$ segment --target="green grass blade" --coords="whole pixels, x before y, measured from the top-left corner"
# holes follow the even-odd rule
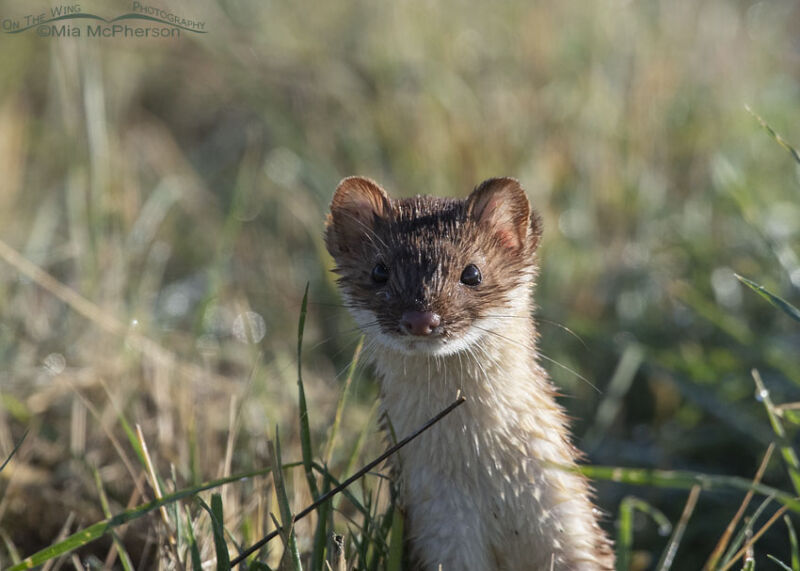
[[[616,550],[616,571],[627,571],[630,569],[633,541],[633,505],[630,497],[626,497],[621,502],[619,506],[617,521]]]
[[[317,509],[317,524],[314,536],[314,545],[312,554],[311,569],[322,569],[324,566],[325,550],[328,540],[328,522],[332,504],[331,501],[326,501]],[[330,492],[332,481],[326,469],[323,474],[323,483],[322,494]]]
[[[351,539],[352,544],[351,557],[355,554],[359,563],[362,561],[366,561],[365,548],[366,541],[363,536],[364,530],[363,528],[355,530],[348,524],[348,534]]]
[[[786,571],[792,571],[792,569],[787,565],[772,555],[771,554],[767,554],[767,558],[768,558],[775,563],[780,567]]]
[[[777,439],[777,444],[780,450],[797,495],[800,495],[800,461],[794,449],[788,439],[784,428],[780,418],[770,397],[769,392],[765,387],[758,371],[754,368],[751,372],[756,386],[756,393],[759,399],[763,402],[772,427]]]
[[[365,490],[365,502],[369,514],[365,517],[362,529],[362,539],[361,548],[359,554],[359,561],[362,562],[361,566],[367,571],[373,571],[372,566],[377,564],[372,555],[375,549],[375,535],[377,526],[373,512],[375,507],[374,496],[371,490]],[[362,480],[362,486],[368,485],[366,480]]]
[[[194,533],[193,527],[189,511],[187,507],[186,514],[186,527],[189,543],[192,566],[192,571],[202,571],[202,562],[199,550]]]
[[[719,568],[723,568],[727,566],[731,560],[739,550],[748,536],[752,535],[752,531],[753,527],[761,515],[774,498],[770,496],[765,499],[754,512],[752,516],[747,518],[744,525],[737,534],[725,553],[719,564]]]
[[[358,436],[349,456],[347,465],[344,473],[352,473],[354,470],[369,435],[374,432],[373,421],[380,407],[380,403],[377,399],[373,404],[367,416],[367,421]],[[398,442],[394,438],[393,443]]]
[[[214,493],[211,500],[211,506],[198,497],[198,501],[203,509],[207,511],[210,517],[212,525],[212,532],[215,546],[215,550],[217,562],[217,571],[230,571],[230,556],[225,539],[223,507],[220,494]]]
[[[191,482],[192,485],[200,484],[201,472],[199,465],[199,447],[196,423],[195,415],[193,413],[189,420],[189,425],[187,429],[189,457],[189,467]]]
[[[155,500],[105,519],[87,527],[73,534],[61,541],[37,552],[11,567],[6,571],[20,571],[33,568],[63,554],[68,553],[85,545],[101,537],[115,528],[146,515],[153,511],[177,501],[193,496],[199,492],[215,488],[244,479],[265,475],[272,471],[272,467],[246,472],[208,482],[198,486],[193,486],[164,496],[159,500]],[[301,465],[300,463],[294,463],[283,467],[293,467]]]
[[[117,410],[118,417],[121,425],[132,447],[136,453],[140,463],[147,472],[147,465],[148,465],[146,457],[135,431],[128,422],[121,410]]]
[[[372,558],[371,563],[369,567],[370,571],[378,571],[378,569],[385,569],[390,547],[389,544],[389,539],[396,509],[394,502],[390,503],[387,509],[382,513],[380,513],[380,502],[376,500],[382,496],[382,488],[387,480],[380,478],[378,481],[378,487],[374,494],[376,501],[374,502],[375,510],[372,516],[373,521]]]
[[[313,472],[312,467],[312,449],[308,411],[302,375],[302,345],[307,308],[309,285],[307,282],[302,302],[298,325],[297,348],[297,364],[298,368],[297,372],[298,380],[300,433],[301,439],[302,455],[306,478],[313,501],[319,497],[319,492]]]
[[[390,536],[389,550],[386,563],[386,571],[402,571],[404,538],[404,519],[400,509],[394,509],[392,515],[392,520]]]
[[[745,107],[747,111],[757,119],[761,125],[774,140],[782,147],[789,152],[796,162],[800,163],[800,153],[779,134],[760,116],[756,113],[747,105]]]
[[[302,567],[298,550],[294,528],[294,521],[287,494],[281,466],[281,452],[278,427],[276,426],[274,442],[270,442],[271,461],[277,468],[273,473],[273,478],[275,485],[275,490],[281,516],[281,537],[284,543],[284,547],[285,551],[283,556],[284,564],[288,566],[291,560],[291,568],[295,571],[302,571]]]
[[[28,434],[27,428],[18,442],[17,442],[12,450],[8,456],[3,462],[0,466],[0,473],[10,461],[19,449],[24,441]]]
[[[748,479],[736,476],[712,475],[691,471],[644,469],[607,466],[583,465],[575,469],[591,479],[611,481],[633,485],[651,486],[665,488],[689,489],[695,485],[700,485],[702,490],[739,490],[746,491],[751,490],[763,496],[770,496],[796,513],[800,513],[800,500],[791,494],[770,486],[760,483],[754,483]],[[564,467],[569,470],[574,468]]]
[[[791,567],[792,571],[800,571],[800,549],[796,532],[789,516],[784,516],[783,518],[788,531],[791,550]]]
[[[349,489],[344,488],[340,494],[348,499],[354,507],[366,517],[369,515],[368,509],[363,505],[361,501],[352,494]],[[314,469],[320,473],[324,477],[329,478],[331,482],[334,486],[338,486],[342,483],[333,476],[322,466],[314,462]],[[334,502],[339,496],[334,496]]]
[[[379,407],[379,401],[376,400],[369,412],[368,419],[359,435],[355,444],[350,454],[344,474],[349,474],[353,473],[368,436],[373,431],[372,424],[372,420],[376,413]],[[338,497],[334,499],[334,509],[336,509],[342,499]],[[350,494],[347,498],[349,499],[353,496]],[[365,517],[369,514],[365,512]]]
[[[757,293],[775,307],[781,310],[794,320],[800,322],[800,311],[790,303],[776,295],[771,293],[762,286],[738,274],[734,274],[737,279],[741,282]]]
[[[165,506],[171,522],[173,522],[174,528],[174,536],[176,540],[176,548],[180,554],[183,545],[183,541],[185,537],[185,530],[183,526],[182,510],[183,508],[181,502],[175,502],[166,506]],[[178,480],[175,464],[170,464],[171,480],[175,486]],[[162,489],[167,489],[162,483]]]
[[[323,457],[326,465],[330,465],[336,438],[340,426],[343,413],[349,391],[364,343],[364,337],[362,334],[355,349],[348,371],[347,376],[338,401],[333,423],[326,447]]]
[[[632,560],[634,512],[637,510],[650,516],[659,525],[659,534],[666,535],[672,527],[668,518],[659,510],[640,498],[628,496],[621,501],[619,508],[617,542],[616,550],[617,554],[617,563],[616,570],[621,571],[628,571]]]
[[[124,571],[133,571],[133,565],[127,552],[122,542],[116,533],[112,531],[111,533],[113,542],[116,547]],[[92,470],[101,503],[102,511],[107,518],[111,518],[111,513],[107,498],[99,472],[95,466]]]
[[[212,522],[216,556],[217,556],[217,566],[220,571],[229,571],[230,567],[230,556],[225,539],[224,516],[221,494],[213,493],[211,500],[211,511],[214,515]]]

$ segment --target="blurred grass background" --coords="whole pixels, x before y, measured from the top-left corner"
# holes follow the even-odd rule
[[[118,415],[140,426],[161,472],[182,486],[269,464],[267,439],[279,425],[284,460],[299,460],[295,334],[303,288],[311,282],[303,367],[314,442],[325,441],[344,374],[358,338],[338,300],[320,234],[327,206],[338,179],[355,173],[373,177],[396,195],[433,194],[462,196],[487,176],[519,177],[546,223],[538,297],[542,352],[574,421],[575,439],[592,463],[700,471],[752,477],[773,434],[749,374],[757,366],[776,402],[799,400],[800,334],[795,324],[737,283],[734,272],[750,277],[792,302],[800,297],[798,167],[744,108],[747,103],[790,141],[799,142],[800,5],[787,0],[762,1],[432,2],[372,3],[358,0],[338,3],[170,2],[171,12],[206,23],[207,35],[185,33],[177,40],[103,40],[0,33],[0,240],[100,308],[90,320],[4,261],[0,265],[0,458],[6,457],[27,428],[29,435],[0,480],[0,563],[51,544],[65,526],[72,532],[103,517],[92,470],[97,468],[115,512],[125,507],[141,480],[122,460],[129,449]],[[699,568],[738,506],[739,494],[703,494],[679,550],[674,569]],[[269,527],[270,483],[256,479],[223,492],[229,524],[244,544],[257,540]],[[376,390],[368,369],[358,371],[331,469],[344,471],[349,450],[368,422]],[[598,483],[598,502],[613,522],[621,498],[634,493],[677,520],[687,492]],[[155,516],[125,532],[124,540],[144,568],[158,560],[160,536]],[[636,522],[637,568],[649,568],[665,545],[656,524],[644,517]],[[0,2],[0,19],[47,11],[51,3]],[[127,3],[80,2],[81,11],[112,17],[131,9]],[[756,554],[786,555],[786,531],[776,527]],[[362,458],[381,452],[383,441],[375,428],[368,435]],[[784,469],[773,461],[764,481],[786,488]],[[290,499],[298,511],[309,499],[299,488]],[[86,552],[104,558],[111,540]],[[139,335],[155,342],[142,351]]]

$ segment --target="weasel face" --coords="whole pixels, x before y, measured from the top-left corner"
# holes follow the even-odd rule
[[[526,318],[527,296],[535,271],[535,252],[540,236],[540,220],[530,209],[526,196],[516,180],[506,178],[486,180],[465,200],[423,197],[393,200],[374,182],[364,178],[352,177],[343,180],[335,192],[326,226],[326,244],[337,265],[335,271],[340,274],[339,284],[352,314],[361,328],[381,344],[403,353],[445,355],[467,350],[487,333],[501,333],[512,319]]]

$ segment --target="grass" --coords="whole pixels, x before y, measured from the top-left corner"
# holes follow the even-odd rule
[[[310,432],[301,369],[298,369],[299,415],[303,461],[293,464],[283,463],[277,426],[274,443],[270,442],[270,468],[219,480],[164,496],[160,491],[161,481],[154,469],[141,430],[137,425],[137,450],[144,470],[148,471],[157,500],[112,516],[98,470],[94,474],[106,518],[12,565],[11,571],[33,568],[84,546],[105,535],[111,535],[123,569],[133,569],[133,564],[114,528],[160,509],[165,526],[172,531],[169,542],[175,545],[175,563],[185,562],[191,557],[193,568],[201,568],[201,561],[191,517],[187,515],[187,526],[182,533],[180,499],[193,498],[209,515],[217,569],[228,569],[257,552],[273,537],[280,536],[291,568],[298,570],[303,568],[294,528],[295,522],[316,511],[318,519],[313,552],[310,559],[311,568],[322,570],[327,541],[317,539],[329,537],[334,530],[328,526],[330,499],[364,477],[398,449],[465,400],[458,400],[416,433],[404,439],[333,490],[327,489],[333,477],[326,468],[315,463],[311,456]],[[673,488],[691,487],[687,503],[656,568],[660,570],[670,568],[701,491],[730,487],[748,491],[746,499],[709,558],[707,569],[729,569],[789,509],[800,514],[800,503],[792,494],[763,485],[760,481],[772,452],[771,446],[754,480],[704,474],[585,466],[581,470],[592,479],[606,479],[636,485],[650,485]],[[234,542],[239,554],[232,562],[228,548],[230,533],[225,530],[222,497],[219,492],[211,495],[211,507],[198,496],[199,492],[268,473],[272,473],[282,522],[272,517],[277,530],[247,548]],[[371,539],[375,544],[358,546],[357,565],[361,568],[400,568],[402,530],[398,533],[395,526],[402,528],[402,520],[395,517],[395,508],[392,504],[379,524],[380,514],[359,505],[365,516],[360,533],[377,525],[381,534]],[[639,499],[628,497],[621,503],[618,519],[617,550],[620,570],[630,568],[632,556],[634,509],[651,514],[664,530],[670,526],[668,520],[661,512]],[[765,406],[796,492],[800,496],[796,479],[798,462],[794,449],[787,443],[783,423],[758,372],[754,369],[753,374],[758,395]],[[315,502],[294,516],[283,476],[283,469],[304,466],[308,487]],[[721,555],[737,526],[741,514],[753,496],[754,491],[768,498],[742,529],[725,556]],[[770,555],[771,559],[788,569],[795,569],[800,556],[792,523],[788,516],[785,520],[790,535],[792,568]],[[774,499],[783,506],[753,535],[752,528],[760,513]],[[301,353],[308,293],[307,289],[303,299],[298,329],[298,357]],[[320,496],[314,471],[315,467],[327,485],[325,493]],[[787,304],[777,306],[791,316],[797,309]],[[750,281],[751,288],[763,295],[764,289]],[[6,465],[23,441],[15,447],[0,469]],[[270,568],[255,558],[251,563],[258,567]],[[351,374],[360,351],[359,344],[351,368]],[[343,395],[336,412],[342,412]],[[736,551],[747,537],[747,544]],[[331,447],[332,437],[325,448]]]
[[[46,549],[47,569],[78,567],[129,569],[214,568],[232,559],[300,512],[386,450],[378,428],[377,389],[361,354],[360,336],[340,304],[320,234],[334,185],[346,174],[372,175],[393,192],[463,195],[489,175],[520,177],[545,221],[537,315],[545,363],[562,392],[611,534],[617,538],[620,568],[645,569],[800,568],[796,537],[798,359],[798,221],[796,73],[793,51],[795,8],[789,3],[741,4],[718,0],[702,3],[591,3],[568,1],[556,5],[406,2],[387,8],[358,1],[318,6],[209,2],[180,10],[206,22],[209,34],[172,41],[97,40],[0,33],[0,495],[0,569]],[[289,545],[286,567],[321,568],[331,529],[344,537],[346,562],[368,569],[399,568],[400,522],[386,474],[370,472],[260,550],[252,568],[278,568]],[[114,16],[108,3],[81,2],[81,10]],[[5,5],[0,19],[24,15],[25,5]],[[279,455],[283,470],[269,472]],[[65,540],[73,551],[54,552]]]

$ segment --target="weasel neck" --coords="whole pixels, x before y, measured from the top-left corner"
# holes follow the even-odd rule
[[[530,319],[508,319],[517,322],[499,332],[488,330],[466,350],[443,356],[424,354],[411,355],[389,350],[380,349],[373,358],[382,383],[383,403],[398,437],[404,436],[454,401],[459,391],[468,399],[459,416],[470,414],[474,421],[485,418],[493,426],[517,425],[526,418],[536,416],[541,422],[551,411],[557,418],[555,423],[546,422],[563,433],[560,409],[553,399],[554,392],[546,373],[537,363],[534,326]]]

